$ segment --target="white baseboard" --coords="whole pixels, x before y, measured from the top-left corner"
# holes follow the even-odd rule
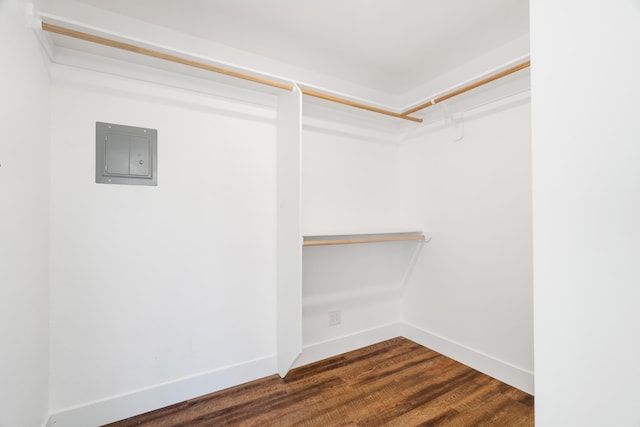
[[[520,368],[498,359],[443,337],[407,323],[402,323],[402,330],[401,335],[423,346],[433,350],[523,391],[533,395],[534,393],[534,373],[530,371]]]
[[[275,374],[277,370],[276,356],[273,356],[160,385],[52,413],[46,427],[89,427],[102,425],[161,408],[260,378]],[[297,367],[399,336],[402,330],[400,322],[391,324],[328,341],[306,346],[293,367]]]
[[[299,367],[305,365],[347,352],[359,349],[363,347],[397,337],[402,335],[402,323],[393,323],[352,334],[325,341],[304,346],[302,353],[292,367]]]
[[[230,387],[275,374],[277,370],[276,355],[255,360],[144,389],[52,413],[46,427],[89,427],[102,425],[120,420],[214,392]]]
[[[252,361],[121,395],[56,412],[50,415],[47,427],[90,427],[105,424],[130,417],[257,379],[277,373],[276,355]],[[401,336],[440,353],[530,394],[534,393],[534,373],[530,372],[413,325],[402,322],[397,322],[368,330],[322,342],[304,346],[303,351],[292,367],[298,367],[393,338]]]

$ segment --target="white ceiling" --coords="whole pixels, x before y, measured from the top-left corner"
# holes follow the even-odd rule
[[[528,34],[528,0],[76,0],[82,3],[198,37],[305,69],[313,70],[328,76],[387,93],[401,94],[508,43],[514,39]]]

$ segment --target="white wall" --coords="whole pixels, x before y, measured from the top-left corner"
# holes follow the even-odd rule
[[[382,132],[368,131],[357,126],[349,128],[337,123],[305,116],[303,138],[302,181],[303,186],[302,209],[302,226],[304,235],[358,232],[368,232],[398,228],[402,216],[397,208],[400,200],[398,190],[400,165],[397,145],[393,139]],[[313,113],[314,109],[305,107],[304,111]]]
[[[530,102],[528,91],[466,111],[463,141],[452,141],[460,133],[452,125],[426,124],[406,130],[408,138],[399,145],[398,132],[368,126],[362,116],[350,126],[307,118],[303,143],[303,235],[411,229],[433,232],[433,240],[425,244],[409,243],[308,247],[303,250],[303,325],[305,350],[301,361],[315,360],[308,355],[323,346],[335,350],[377,339],[384,339],[385,334],[404,335],[524,390],[533,393],[533,325],[531,199]],[[332,310],[342,310],[342,325],[328,327],[328,313]],[[311,115],[319,112],[315,105]]]
[[[0,2],[0,94],[0,114],[3,134],[0,140],[0,397],[0,427],[40,426],[48,414],[48,332],[49,274],[48,270],[49,226],[49,187],[48,183],[49,165],[49,83],[46,64],[35,37],[28,26],[26,1],[4,0]]]
[[[640,300],[640,136],[640,48],[640,1],[622,0],[617,2],[535,1],[531,3],[533,154],[533,189],[536,394],[536,424],[542,426],[640,426],[638,406],[640,399],[640,312],[637,305]]]
[[[51,207],[51,402],[53,413],[138,392],[255,361],[266,361],[267,369],[260,376],[275,373],[275,143],[276,133],[274,104],[265,106],[140,82],[56,65],[52,98]],[[96,120],[158,129],[158,187],[95,184],[95,124]],[[146,411],[188,397],[169,388],[161,400],[147,402]],[[240,376],[221,382],[212,381],[202,390],[186,390],[198,394],[252,379]]]
[[[394,324],[400,321],[400,296],[404,277],[419,243],[411,242],[384,243],[306,247],[303,251],[303,344],[308,346]],[[329,311],[341,311],[341,325],[329,326]]]
[[[409,325],[409,337],[526,391],[533,392],[532,243],[531,194],[530,113],[528,94],[524,93],[465,112],[464,138],[458,142],[453,140],[462,134],[451,124],[426,125],[402,145],[404,209],[409,222],[422,223],[425,229],[432,232],[433,238],[423,249],[403,295],[403,317]]]
[[[302,185],[302,213],[303,235],[360,233],[390,231],[399,228],[399,165],[398,146],[389,134],[356,125],[348,126],[325,117],[322,121],[317,118],[318,107],[307,105],[303,138]],[[306,350],[301,360],[307,363],[317,358],[308,356],[309,348],[348,337],[345,348],[338,345],[331,351],[342,351],[366,343],[368,338],[355,336],[399,322],[400,289],[405,269],[417,244],[385,243],[311,247],[303,249],[303,342]],[[329,311],[341,311],[341,325],[329,326]],[[320,352],[321,356],[334,355]]]

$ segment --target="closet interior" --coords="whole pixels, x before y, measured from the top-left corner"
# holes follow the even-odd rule
[[[142,340],[153,352],[140,351],[138,363],[151,360],[148,368],[122,388],[104,377],[96,378],[87,401],[61,384],[74,368],[62,359],[79,344],[84,331],[71,332],[67,348],[54,346],[53,364],[60,363],[54,375],[54,419],[76,419],[79,405],[95,410],[128,400],[117,394],[139,389],[136,412],[210,390],[205,382],[221,387],[259,376],[274,369],[284,378],[289,369],[402,334],[531,393],[533,385],[531,346],[508,343],[515,336],[531,342],[530,318],[530,194],[521,190],[530,186],[528,120],[529,61],[526,53],[486,68],[481,73],[422,97],[403,109],[362,101],[357,97],[207,57],[45,13],[36,14],[34,28],[53,65],[54,100],[62,110],[54,116],[54,162],[54,191],[62,192],[73,179],[64,169],[90,130],[91,120],[123,121],[128,117],[136,125],[156,114],[150,125],[159,130],[159,189],[144,194],[138,189],[101,188],[93,202],[121,205],[123,215],[147,202],[152,207],[138,211],[125,233],[134,233],[138,224],[151,249],[140,257],[141,266],[152,261],[155,248],[181,258],[180,249],[167,249],[153,230],[164,221],[180,221],[167,232],[174,243],[185,245],[195,272],[184,272],[184,280],[199,283],[195,275],[210,262],[218,268],[272,275],[274,289],[253,287],[238,291],[202,291],[197,298],[236,298],[241,294],[251,301],[248,322],[233,317],[240,304],[211,320],[202,301],[196,303],[160,280],[161,292],[175,297],[152,297],[148,303],[155,314],[140,323],[150,325],[162,311],[186,318],[183,325],[162,323],[171,332]],[[193,350],[186,356],[159,342],[177,338],[178,330],[199,321],[230,325],[222,337],[254,327],[274,315],[277,324],[257,344],[250,342],[256,334],[246,333],[239,351],[227,345],[216,363],[196,359],[194,371],[185,370],[178,358],[199,359],[198,349],[209,355],[214,347],[188,335],[176,340]],[[61,266],[54,290],[54,338],[68,326],[73,295],[66,282],[89,280],[94,272],[65,273]],[[197,196],[214,206],[192,215],[195,226],[187,223],[189,214],[173,207],[157,218],[146,218],[171,201],[198,209]],[[196,239],[198,225],[227,220],[233,230],[207,230]],[[234,252],[237,265],[219,266],[208,254]],[[72,225],[63,218],[66,207],[55,205],[54,222],[63,230]],[[117,290],[121,295],[157,292],[152,285]],[[506,310],[478,307],[499,296],[508,302]],[[116,342],[131,345],[144,328],[130,325],[136,332]],[[96,359],[120,369],[129,362],[101,356]],[[107,258],[139,275],[131,265],[110,252]],[[178,185],[196,181],[198,189],[181,194]],[[84,120],[82,130],[65,134],[73,120]],[[137,317],[128,307],[122,307],[124,324]],[[266,354],[269,338],[275,340],[274,358]],[[167,266],[163,272],[178,281],[181,274]],[[262,209],[266,213],[259,221],[248,213]],[[107,207],[101,222],[119,212]],[[93,190],[85,183],[75,188],[80,194]],[[54,245],[67,246],[54,232]],[[521,319],[511,323],[506,316],[517,313]],[[142,112],[155,102],[165,107]],[[128,329],[123,323],[105,334]],[[513,160],[507,166],[492,154]],[[187,378],[175,389],[171,385],[178,378]],[[169,398],[152,397],[167,389]],[[274,253],[266,263],[257,256]],[[110,366],[98,375],[114,375]],[[252,276],[226,286],[240,286]],[[208,166],[206,156],[218,158]],[[445,316],[433,323],[432,314]],[[173,192],[165,201],[159,194]],[[90,315],[93,327],[101,323]],[[507,266],[498,274],[496,264]],[[188,175],[174,181],[174,174]],[[94,232],[89,238],[106,237]],[[225,165],[224,155],[234,159]]]

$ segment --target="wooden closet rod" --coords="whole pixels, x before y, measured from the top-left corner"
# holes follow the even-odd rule
[[[222,74],[274,87],[291,91],[293,87],[292,85],[271,80],[215,66],[150,49],[145,48],[78,31],[43,22],[42,23],[42,30],[87,41],[120,49],[176,63],[213,72]]]
[[[492,75],[473,83],[438,97],[436,97],[429,101],[412,108],[403,112],[402,115],[406,116],[456,96],[506,76],[528,67],[530,66],[530,60],[527,61]]]
[[[293,85],[255,76],[248,74],[219,67],[169,54],[154,50],[94,35],[48,23],[42,21],[42,29],[45,31],[99,44],[160,59],[229,76],[254,82],[290,91],[293,90]],[[402,119],[420,123],[424,120],[420,118],[411,117],[406,113],[399,113],[370,106],[330,95],[325,94],[307,89],[301,89],[303,94],[346,105]]]
[[[311,246],[334,245],[345,244],[370,243],[400,241],[425,241],[425,235],[413,235],[411,236],[383,237],[359,238],[337,239],[315,240],[307,241],[303,242],[303,246]]]
[[[402,113],[398,113],[391,111],[378,108],[355,102],[307,89],[301,88],[302,93],[306,95],[330,101],[378,113],[415,122],[422,123],[424,119],[409,116],[408,114]]]

